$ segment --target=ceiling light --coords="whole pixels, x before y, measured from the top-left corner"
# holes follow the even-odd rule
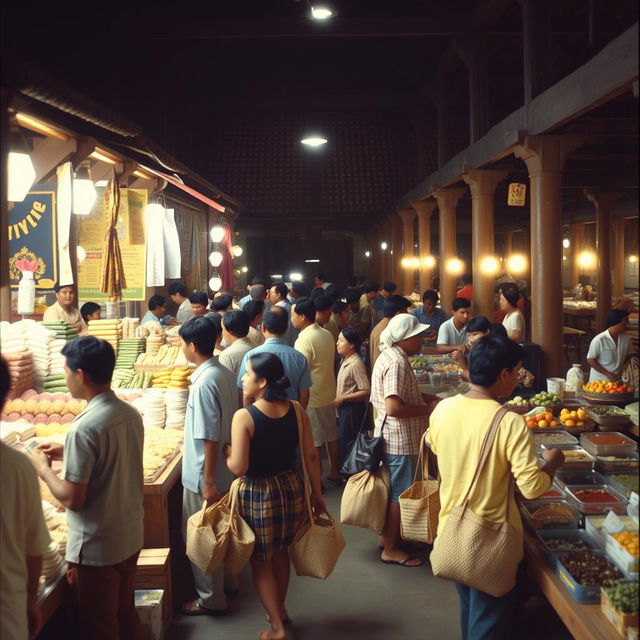
[[[239,257],[242,255],[243,251],[242,247],[238,245],[234,245],[232,248],[232,252],[234,257]]]
[[[211,228],[210,235],[211,241],[214,243],[219,243],[223,240],[225,233],[224,226],[218,224]]]
[[[526,258],[522,255],[518,254],[513,254],[508,258],[507,263],[507,270],[511,273],[515,274],[519,273],[523,273],[527,268],[527,262]]]
[[[380,245],[381,250],[386,251],[388,247],[388,244],[386,242],[382,242]]]
[[[90,178],[89,169],[89,163],[85,161],[81,163],[76,171],[73,183],[73,213],[77,215],[88,215],[91,211],[97,199],[97,193],[94,185]]]
[[[221,276],[215,275],[210,279],[208,284],[210,289],[215,292],[219,291],[222,286],[222,281],[220,277]]]
[[[316,20],[326,20],[334,15],[333,11],[327,7],[318,5],[314,6],[312,4],[311,9],[311,17]]]
[[[269,277],[273,279],[282,279],[282,274],[271,274]]]
[[[214,251],[210,254],[209,259],[209,261],[212,267],[216,268],[221,265],[221,264],[223,260],[223,254],[219,251]]]
[[[104,163],[113,165],[117,164],[118,160],[116,156],[109,153],[101,149],[96,148],[90,155],[91,158],[98,160]]]
[[[247,273],[248,272],[248,268],[247,266],[243,266],[241,270],[243,273]]]
[[[630,263],[637,263],[638,261],[638,256],[636,255],[630,255],[629,258],[628,257]]]
[[[460,259],[456,258],[452,258],[447,261],[445,266],[447,272],[454,275],[459,275],[463,273],[464,269],[464,263]]]
[[[8,187],[7,196],[9,201],[14,202],[22,202],[28,193],[36,178],[36,174],[26,142],[19,130],[15,126],[11,128],[8,159]]]
[[[369,258],[371,254],[370,251],[366,250],[364,256],[365,254],[365,257]]]
[[[319,136],[311,136],[309,137],[303,138],[300,142],[305,145],[312,147],[319,147],[327,143],[327,139]]]
[[[434,256],[428,255],[423,258],[423,265],[428,268],[432,268],[436,265],[436,260]]]
[[[305,263],[318,263],[321,261],[318,259],[305,259]]]
[[[489,275],[497,273],[499,268],[499,262],[496,257],[492,256],[485,256],[480,262],[480,269],[482,273]]]
[[[570,242],[569,238],[565,237],[562,242],[563,246],[565,249],[570,247]]]
[[[98,180],[95,184],[96,187],[106,187],[108,184],[108,180],[104,180]]]
[[[291,282],[298,282],[303,280],[303,275],[300,273],[295,272],[289,274],[289,278]]]
[[[579,254],[577,261],[580,266],[586,268],[592,267],[595,264],[596,260],[595,254],[591,251],[584,251]]]

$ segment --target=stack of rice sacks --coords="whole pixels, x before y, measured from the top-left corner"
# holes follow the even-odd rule
[[[122,336],[122,322],[118,319],[102,319],[100,320],[90,320],[88,324],[88,334],[104,340],[110,343],[117,354],[118,348],[119,341]]]
[[[33,358],[28,346],[29,342],[28,335],[25,331],[25,327],[36,324],[32,321],[20,321],[13,324],[6,322],[0,323],[0,348],[8,366],[11,382],[10,398],[18,397],[26,390],[34,387],[36,380],[33,363]]]
[[[155,388],[148,390],[144,397],[142,411],[143,423],[145,427],[151,427],[164,428],[166,416],[164,390]]]

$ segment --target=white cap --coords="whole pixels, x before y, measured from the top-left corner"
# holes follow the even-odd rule
[[[381,333],[379,349],[381,350],[403,340],[422,333],[428,329],[430,325],[426,324],[420,323],[416,317],[407,313],[401,313],[391,318],[387,326]]]

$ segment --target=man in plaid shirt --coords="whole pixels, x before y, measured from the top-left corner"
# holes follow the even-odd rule
[[[376,436],[382,431],[385,442],[383,461],[389,469],[391,484],[391,498],[381,539],[382,546],[381,561],[387,564],[415,567],[423,564],[420,559],[409,555],[401,548],[399,495],[412,485],[422,435],[428,426],[427,417],[440,399],[421,393],[407,356],[420,352],[424,334],[429,325],[420,323],[416,317],[408,314],[401,314],[392,318],[380,337],[380,355],[376,360],[372,374],[371,401],[377,412],[376,423]]]

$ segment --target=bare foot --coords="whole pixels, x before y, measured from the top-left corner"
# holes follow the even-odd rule
[[[259,640],[286,640],[286,634],[283,628],[279,633],[272,629],[263,631],[259,633]]]

